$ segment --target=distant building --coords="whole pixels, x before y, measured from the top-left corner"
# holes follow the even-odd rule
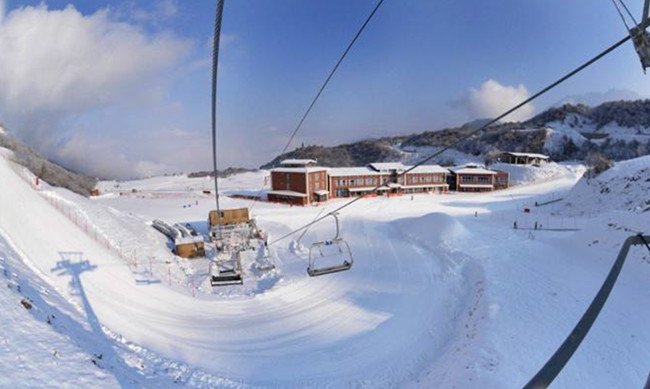
[[[510,152],[505,152],[497,155],[496,160],[500,162],[511,164],[540,166],[551,161],[550,157],[542,154],[534,153]]]
[[[387,191],[388,187],[376,189],[382,181],[382,174],[367,167],[349,167],[345,168],[328,168],[330,195],[332,198],[339,197],[346,197],[367,194],[374,191],[377,194]]]
[[[451,189],[460,192],[489,192],[498,189],[504,189],[508,187],[509,174],[507,172],[490,170],[481,165],[475,164],[466,164],[466,165],[455,167],[449,169],[451,173],[449,182]]]
[[[330,183],[330,197],[347,197],[366,194],[378,195],[391,194],[397,195],[404,194],[431,192],[444,193],[448,191],[448,185],[445,180],[448,170],[438,166],[419,166],[405,174],[402,174],[412,167],[399,163],[372,163],[364,167],[336,168],[329,168],[328,172]]]
[[[447,182],[447,177],[450,173],[448,169],[442,167],[437,165],[422,165],[416,167],[405,174],[406,180],[404,188],[404,193],[408,194],[429,192],[436,193],[447,193],[449,190],[449,186]]]
[[[271,185],[272,189],[268,194],[268,200],[274,202],[282,202],[297,205],[307,205],[313,202],[327,201],[329,195],[327,169],[322,167],[317,167],[317,161],[309,159],[302,160],[298,159],[289,159],[281,162],[281,166],[271,170]]]
[[[382,195],[386,196],[420,193],[446,193],[451,189],[467,192],[480,192],[508,188],[508,173],[488,170],[481,166],[468,165],[450,170],[437,165],[407,166],[399,162],[379,163],[371,163],[364,167],[327,168],[318,166],[315,160],[283,160],[281,166],[271,170],[271,182],[272,190],[268,192],[268,201],[281,202],[297,205],[306,205],[334,198],[350,197],[366,195],[374,196]]]

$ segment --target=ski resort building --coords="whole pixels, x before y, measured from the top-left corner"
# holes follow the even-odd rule
[[[327,169],[326,168],[317,166],[317,161],[309,159],[289,159],[281,162],[280,167],[271,170],[271,183],[272,189],[268,194],[268,200],[272,202],[281,202],[296,205],[306,205],[316,202],[326,201],[329,195]]]
[[[466,165],[455,167],[449,169],[451,173],[448,182],[452,190],[460,192],[490,192],[497,189],[504,189],[508,187],[509,174],[504,171],[496,171],[487,169],[483,166],[476,164],[466,164]]]
[[[321,202],[333,198],[351,197],[364,195],[373,196],[381,195],[390,196],[419,193],[447,193],[450,189],[467,192],[478,192],[489,191],[508,188],[508,173],[489,170],[477,165],[468,165],[450,170],[437,165],[423,165],[410,170],[411,166],[406,166],[399,162],[371,163],[364,167],[327,168],[318,166],[315,160],[286,160],[281,162],[281,166],[271,170],[271,180],[272,190],[268,192],[268,200],[272,202],[281,202],[297,205],[306,205],[316,202]]]
[[[497,161],[510,164],[525,165],[541,166],[543,164],[550,162],[550,157],[542,154],[534,153],[510,152],[506,152],[499,154],[496,158]]]
[[[446,176],[450,173],[448,169],[435,165],[423,165],[417,167],[405,174],[406,180],[404,188],[404,193],[422,193],[426,192],[441,193],[446,193],[449,191],[449,187]]]
[[[397,195],[413,193],[422,193],[429,192],[444,193],[448,191],[448,185],[446,181],[447,170],[439,166],[420,166],[402,176],[402,173],[411,168],[400,163],[373,163],[363,167],[337,168],[329,168],[328,172],[330,184],[330,197],[350,197],[364,194],[377,195]]]

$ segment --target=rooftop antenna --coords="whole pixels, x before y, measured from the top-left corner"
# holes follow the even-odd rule
[[[212,108],[211,115],[212,135],[213,163],[216,205],[219,233],[219,239],[223,238],[221,227],[221,215],[219,199],[219,194],[218,179],[217,175],[218,171],[217,158],[216,131],[217,87],[218,62],[220,37],[224,3],[224,0],[218,0],[217,5],[215,21],[215,25],[213,45],[212,81]]]

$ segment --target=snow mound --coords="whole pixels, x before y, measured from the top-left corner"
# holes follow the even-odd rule
[[[440,244],[450,244],[468,236],[469,232],[461,222],[456,218],[444,213],[432,213],[421,217],[396,220],[397,228],[410,240],[415,241],[428,249],[437,250]]]
[[[607,211],[617,210],[621,211],[644,212],[650,210],[650,155],[617,163],[614,167],[594,178],[582,178],[565,198],[565,209],[561,212],[571,215],[595,215]]]

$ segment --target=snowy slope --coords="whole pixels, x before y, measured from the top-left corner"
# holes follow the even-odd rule
[[[633,212],[637,213],[646,212],[650,209],[650,155],[626,161],[618,162],[611,168],[595,178],[582,178],[568,195],[564,203],[564,208],[559,209],[566,215],[594,215],[613,210]],[[645,214],[650,218],[650,213]]]
[[[101,351],[90,344],[79,346],[77,334],[70,336],[75,326],[74,322],[66,319],[67,312],[62,311],[58,306],[67,306],[66,302],[58,298],[47,284],[33,276],[7,242],[0,235],[0,279],[4,285],[0,289],[0,361],[0,387],[60,387],[69,388],[84,387],[89,388],[118,387],[118,381],[109,373],[97,367],[92,361],[97,361],[95,354]],[[28,301],[30,309],[26,309],[21,302]]]
[[[172,387],[175,380],[189,387],[423,387],[520,387],[538,370],[571,330],[600,285],[628,229],[643,229],[645,214],[614,212],[595,217],[570,217],[556,214],[554,206],[534,207],[534,202],[569,191],[580,178],[580,169],[563,168],[539,181],[489,194],[416,195],[397,198],[363,199],[342,213],[342,233],[352,246],[356,265],[348,272],[316,278],[306,276],[306,255],[292,252],[290,239],[274,245],[281,275],[278,281],[255,292],[223,295],[197,289],[195,296],[154,274],[143,284],[141,270],[126,262],[119,252],[96,239],[73,221],[77,211],[105,233],[110,243],[125,233],[152,250],[165,247],[151,239],[146,221],[155,218],[193,222],[205,219],[215,199],[201,196],[202,184],[183,177],[166,177],[130,182],[123,188],[137,196],[109,194],[93,200],[82,200],[63,190],[34,190],[4,158],[0,158],[0,179],[12,189],[0,192],[0,235],[12,243],[13,261],[24,264],[23,278],[37,280],[57,298],[49,306],[66,311],[72,323],[84,329],[65,333],[71,345],[81,344],[78,362],[101,349],[110,363],[100,371],[107,374],[92,383],[109,387],[117,380],[122,387]],[[554,387],[624,388],[641,386],[648,374],[646,359],[650,336],[644,325],[650,318],[649,310],[638,309],[650,302],[650,256],[635,249],[599,321]],[[324,208],[258,203],[252,208],[259,225],[274,238],[313,219]],[[223,179],[223,187],[253,191],[261,185],[262,172]],[[303,237],[303,244],[332,237],[333,223],[319,223]],[[582,230],[565,232],[512,230],[514,219],[522,228],[538,220],[548,227],[572,226]],[[252,206],[250,201],[223,197],[223,207]],[[0,362],[7,365],[13,357],[10,352],[2,352]],[[326,210],[341,206],[343,199],[327,203]],[[149,196],[159,191],[174,192],[174,196]],[[80,369],[80,380],[96,372]],[[10,381],[27,374],[19,368]],[[46,330],[38,327],[33,331],[46,337]],[[612,222],[625,222],[625,228],[613,227]],[[34,298],[44,294],[38,288]]]
[[[572,174],[581,169],[581,165],[574,163],[562,163],[560,164],[552,162],[538,167],[526,165],[517,165],[502,163],[494,163],[489,167],[496,170],[507,171],[509,174],[509,181],[510,185],[519,185],[535,183],[539,183],[545,181],[552,180],[568,174]]]

